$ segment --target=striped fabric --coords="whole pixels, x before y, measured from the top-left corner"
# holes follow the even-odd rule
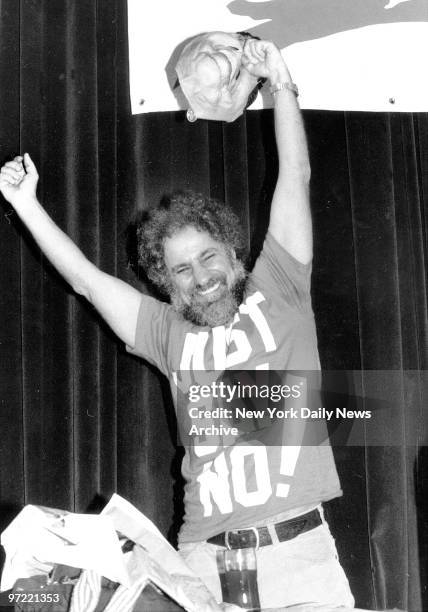
[[[93,570],[83,570],[74,588],[70,605],[69,612],[92,612],[96,609],[101,591],[101,576]],[[136,582],[129,588],[119,585],[105,609],[104,612],[131,612],[147,581],[144,579]]]
[[[69,612],[93,612],[96,608],[101,590],[101,576],[93,570],[83,570],[80,577],[73,590],[72,597],[70,605]]]

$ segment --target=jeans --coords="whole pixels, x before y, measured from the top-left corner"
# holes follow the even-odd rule
[[[350,608],[354,608],[354,599],[350,590],[348,581],[339,562],[333,537],[319,507],[323,521],[321,525],[288,541],[275,543],[257,549],[257,578],[261,608],[282,607],[303,604],[318,606],[327,606],[333,608],[342,606]],[[217,569],[216,552],[225,548],[204,542],[181,544],[179,548],[181,555],[194,572],[199,576],[213,594],[219,603],[222,599],[220,583]]]

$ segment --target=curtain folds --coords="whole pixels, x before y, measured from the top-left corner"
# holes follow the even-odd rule
[[[365,446],[339,446],[334,449],[345,496],[326,505],[338,546],[359,606],[377,608],[428,609],[426,576],[428,554],[427,535],[427,355],[428,351],[427,284],[428,115],[304,111],[312,166],[311,192],[315,238],[313,294],[322,364],[326,370],[359,371],[358,381],[368,398],[378,395],[401,409],[384,415],[383,427],[394,434],[394,444],[381,446],[368,425]],[[0,3],[0,82],[0,131],[1,162],[21,151],[29,151],[40,171],[40,198],[51,215],[95,264],[146,292],[151,290],[131,265],[133,245],[129,227],[139,212],[171,190],[190,188],[210,194],[232,205],[241,219],[253,257],[263,242],[277,167],[272,111],[253,111],[229,126],[201,121],[189,125],[181,112],[131,116],[128,97],[126,1],[90,2],[19,0]],[[182,508],[175,417],[164,378],[151,366],[128,355],[96,313],[64,283],[40,253],[5,202],[0,219],[0,429],[0,530],[26,502],[83,511],[96,510],[117,490],[152,518],[173,540]]]

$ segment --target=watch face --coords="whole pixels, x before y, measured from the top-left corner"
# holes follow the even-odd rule
[[[176,66],[176,72],[178,76],[181,88],[189,104],[189,108],[193,113],[192,117],[225,121],[229,122],[233,121],[242,114],[247,105],[248,99],[251,93],[257,85],[258,79],[247,71],[242,64],[242,55],[245,38],[242,34],[219,32],[210,32],[196,36],[184,47]]]

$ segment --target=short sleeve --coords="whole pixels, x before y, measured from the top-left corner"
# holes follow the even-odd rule
[[[143,358],[158,368],[162,373],[167,374],[166,348],[169,324],[169,315],[171,310],[171,306],[147,295],[143,295],[141,301],[138,316],[135,334],[135,347],[126,346],[126,350],[130,353]]]
[[[276,241],[272,234],[268,232],[262,251],[256,262],[250,277],[257,287],[264,289],[268,294],[276,296],[283,300],[291,307],[305,312],[311,309],[311,297],[310,293],[311,281],[312,263],[304,264],[296,259]]]

